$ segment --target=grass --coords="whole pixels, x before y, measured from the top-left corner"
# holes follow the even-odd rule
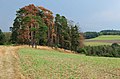
[[[99,42],[85,42],[84,44],[87,46],[94,46],[107,45],[111,45],[112,43]]]
[[[120,35],[104,35],[100,36],[89,40],[120,40]]]
[[[113,43],[118,43],[120,39],[120,35],[103,35],[95,38],[89,39],[85,39],[87,40],[83,43],[87,46],[93,46],[106,45],[111,45]]]
[[[120,59],[118,58],[112,58],[96,57],[92,57],[83,55],[73,54],[68,54],[52,50],[44,50],[28,48],[23,48],[19,50],[20,62],[20,63],[22,70],[22,74],[25,76],[30,78],[31,79],[120,79]]]

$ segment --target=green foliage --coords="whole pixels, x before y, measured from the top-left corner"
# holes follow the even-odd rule
[[[94,38],[99,36],[100,34],[97,32],[85,32],[84,35],[85,38],[88,39]]]
[[[58,47],[71,50],[73,51],[77,51],[77,50],[80,46],[80,40],[79,26],[74,23],[68,23],[68,21],[66,17],[65,16],[61,16],[58,14],[56,14],[55,21],[53,22],[54,17],[52,16],[52,12],[51,12],[43,7],[37,7],[33,5],[29,5],[22,8],[17,11],[16,17],[13,24],[12,31],[12,35],[11,37],[12,43],[25,44],[29,44],[30,46],[30,42],[35,44],[36,40],[38,45],[45,45]]]
[[[120,45],[116,43],[114,43],[110,46],[114,47],[118,47]]]
[[[80,39],[80,35],[78,31],[78,26],[75,25],[74,28],[72,25],[71,28],[71,50],[76,51],[77,51],[77,50],[80,46],[80,41],[79,43]]]
[[[10,42],[11,36],[11,32],[4,32],[5,37],[4,41],[5,39],[5,43],[3,44],[7,45],[11,45],[11,40]]]
[[[79,49],[78,53],[83,53],[84,52],[84,54],[91,56],[99,56],[112,57],[120,57],[120,52],[119,54],[120,50],[120,46],[116,43],[112,44],[110,47],[110,45],[96,46],[85,46],[84,49],[83,47],[84,51],[80,51],[82,49]]]
[[[89,39],[97,37],[101,35],[120,35],[120,30],[103,30],[99,32],[86,32],[84,33],[84,37],[87,39]]]
[[[58,15],[60,14],[56,14],[55,21],[55,29],[57,37],[56,40],[57,40],[55,44],[60,46],[57,46],[65,49],[68,49],[73,51],[77,51],[77,50],[80,46],[80,35],[78,27],[80,27],[76,25],[71,22],[68,22],[66,18],[63,16]]]
[[[1,29],[0,30],[0,45],[3,45],[5,41],[5,36]]]
[[[100,34],[103,35],[120,35],[120,30],[104,30],[100,31]]]
[[[12,31],[11,38],[12,39],[10,39],[13,44],[19,43],[18,42],[18,34],[19,36],[18,30],[20,29],[21,23],[21,17],[16,17],[13,24],[13,27],[11,27],[11,33]]]
[[[14,23],[12,28],[12,36],[11,36],[11,41],[12,41],[12,43],[18,43],[18,44],[25,43],[25,44],[28,44],[28,42],[30,39],[29,39],[27,34],[29,34],[29,33],[25,33],[25,32],[28,32],[26,30],[29,30],[29,32],[31,32],[33,37],[31,39],[35,39],[37,41],[38,44],[40,39],[41,40],[40,38],[46,38],[47,36],[45,36],[45,33],[47,34],[46,32],[46,29],[45,28],[46,28],[46,26],[42,18],[41,18],[41,16],[38,16],[38,15],[35,16],[35,15],[32,15],[31,13],[26,13],[28,11],[21,9],[19,11],[18,10],[16,15],[18,16],[15,18]],[[45,32],[43,32],[41,33],[41,29],[42,31],[45,31]],[[42,41],[46,41],[44,39],[42,39]],[[27,27],[30,27],[30,29],[27,28]],[[42,28],[42,27],[45,27],[45,28]],[[25,34],[23,34],[24,32]],[[45,37],[43,37],[44,35]],[[21,35],[23,35],[21,36]],[[36,28],[37,27],[37,28]],[[27,37],[26,36],[27,36]]]
[[[39,45],[47,45],[47,37],[48,27],[46,26],[41,26],[39,29],[39,37],[40,35],[39,40]]]

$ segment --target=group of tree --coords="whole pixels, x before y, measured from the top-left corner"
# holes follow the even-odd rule
[[[99,32],[86,32],[84,33],[84,37],[87,39],[89,39],[97,37],[101,35],[120,35],[120,30],[103,30]]]
[[[111,57],[120,57],[120,45],[116,44],[118,43],[113,43],[112,45],[108,45],[98,46],[86,46],[83,48],[78,50],[80,51],[77,52],[85,54],[89,56],[98,56]]]
[[[103,35],[120,35],[120,30],[104,30],[100,31],[100,34]]]
[[[84,35],[85,39],[89,39],[97,37],[101,34],[97,32],[85,32]]]
[[[4,38],[5,40],[5,36],[1,29],[0,30],[0,45],[3,45],[5,41]]]
[[[11,38],[12,43],[19,44],[32,44],[32,46],[35,45],[45,45],[54,47],[58,47],[75,51],[80,47],[82,47],[82,42],[83,38],[79,31],[78,25],[70,21],[64,16],[62,16],[58,14],[57,13],[54,19],[53,12],[43,7],[35,6],[32,4],[30,5],[29,5],[19,9],[17,12],[16,17],[14,21],[13,27],[11,27],[11,29],[12,33]]]
[[[6,45],[11,44],[10,40],[11,34],[10,32],[2,32],[1,28],[0,31],[0,45]]]

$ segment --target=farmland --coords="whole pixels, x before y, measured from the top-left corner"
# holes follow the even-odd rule
[[[118,58],[110,58],[100,57],[96,57],[74,54],[65,53],[54,50],[49,50],[37,49],[27,48],[23,48],[18,51],[20,59],[20,61],[21,71],[24,76],[31,79],[120,79],[120,59]]]
[[[90,39],[86,39],[85,41],[85,45],[89,46],[88,45],[94,46],[103,45],[111,45],[113,43],[120,43],[120,36],[118,35],[104,35],[94,38]]]

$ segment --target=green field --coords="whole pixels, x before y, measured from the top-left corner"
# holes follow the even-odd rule
[[[28,78],[33,79],[120,79],[120,59],[118,58],[113,58],[95,57],[76,54],[68,54],[60,52],[53,50],[44,50],[28,48],[22,48],[24,49],[20,49],[18,53],[19,53],[20,59],[20,65],[22,69],[21,70],[23,75]]]
[[[85,44],[84,42],[85,46],[94,46],[107,45],[111,45],[112,43],[99,42],[85,42]]]
[[[90,39],[86,39],[84,43],[86,46],[90,46],[88,45],[93,46],[106,45],[111,45],[113,43],[118,43],[119,45],[120,41],[120,35],[104,35],[94,38]]]
[[[104,35],[100,36],[89,40],[120,40],[120,35]]]

